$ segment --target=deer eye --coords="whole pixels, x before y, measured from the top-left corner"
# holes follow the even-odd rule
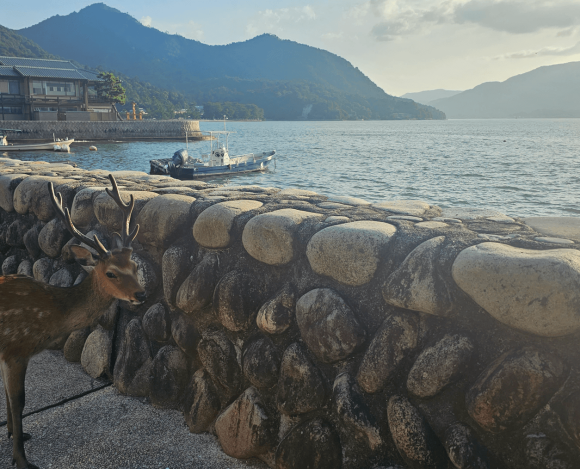
[[[111,272],[108,272],[106,273],[107,277],[112,278],[112,279],[117,278],[117,276]]]

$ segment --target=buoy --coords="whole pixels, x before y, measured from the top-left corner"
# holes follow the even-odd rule
[[[97,147],[95,146],[90,146],[89,149],[91,151],[97,151]]]

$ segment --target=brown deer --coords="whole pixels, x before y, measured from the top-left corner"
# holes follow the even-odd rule
[[[56,198],[53,186],[49,182],[49,192],[57,215],[75,238],[96,251],[97,257],[82,245],[72,245],[70,248],[76,260],[82,265],[92,267],[88,276],[83,282],[69,289],[51,286],[22,275],[0,276],[0,368],[6,395],[8,437],[13,436],[13,461],[19,469],[39,469],[26,460],[23,442],[31,436],[23,433],[22,424],[22,413],[25,402],[25,375],[29,359],[34,355],[44,350],[53,342],[77,329],[89,326],[106,311],[115,299],[125,300],[135,304],[145,301],[145,294],[137,279],[137,265],[131,259],[131,243],[137,235],[139,224],[130,232],[129,225],[134,203],[133,194],[128,205],[122,201],[114,176],[109,175],[114,190],[106,189],[108,195],[112,197],[123,212],[122,235],[114,234],[114,248],[109,252],[95,235],[92,240],[80,232],[73,225],[68,208],[63,209],[61,193]]]

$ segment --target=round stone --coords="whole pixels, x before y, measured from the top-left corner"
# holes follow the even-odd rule
[[[332,226],[324,229],[315,234],[308,244],[306,253],[311,266],[316,273],[330,277],[344,284],[358,286],[368,283],[373,277],[378,267],[382,252],[396,232],[396,227],[386,223],[371,221],[359,221]]]
[[[452,274],[456,284],[497,320],[514,328],[545,337],[555,337],[573,334],[580,329],[580,311],[578,307],[580,300],[580,252],[570,249],[563,249],[535,251],[490,242],[486,242],[463,250],[456,259],[452,268]]]

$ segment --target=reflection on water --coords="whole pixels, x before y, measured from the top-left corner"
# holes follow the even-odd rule
[[[204,180],[223,184],[255,184],[264,186],[305,188],[327,195],[349,195],[373,201],[392,199],[422,199],[443,207],[454,206],[491,207],[512,215],[578,215],[580,209],[580,119],[520,119],[512,120],[389,121],[339,122],[298,122],[228,123],[228,129],[237,132],[230,136],[230,155],[277,150],[276,167],[264,173],[243,174]],[[70,154],[48,152],[10,153],[11,157],[49,161],[72,160],[85,169],[130,170],[149,171],[149,159],[170,157],[175,151],[185,146],[185,142],[145,142],[97,143],[98,152],[89,151],[90,142],[74,142]],[[209,142],[189,142],[189,152],[194,157],[208,152]],[[201,122],[202,130],[223,130],[222,123]]]

